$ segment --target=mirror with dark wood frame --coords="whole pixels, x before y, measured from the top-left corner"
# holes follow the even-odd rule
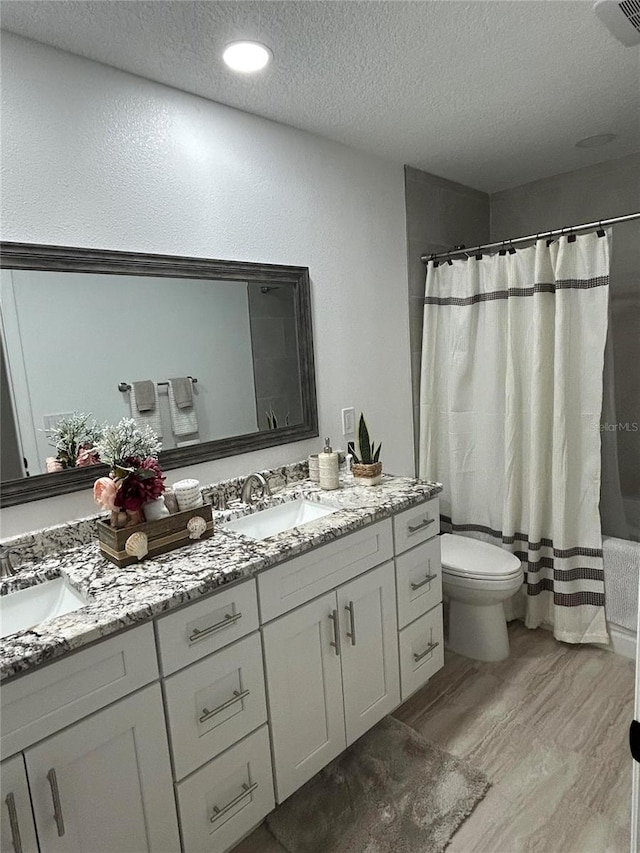
[[[1,506],[8,506],[87,488],[104,470],[104,466],[68,467],[47,474],[47,460],[57,456],[47,430],[76,413],[87,414],[90,423],[117,423],[122,417],[133,417],[140,426],[148,424],[162,434],[161,465],[166,470],[318,436],[309,272],[303,267],[5,242],[0,244],[1,377]],[[187,407],[176,406],[177,381],[186,377]],[[140,404],[135,391],[150,390],[149,379],[153,387],[151,403]]]

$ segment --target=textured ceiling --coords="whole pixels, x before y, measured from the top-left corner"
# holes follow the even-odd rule
[[[472,0],[416,0],[412,2],[318,2],[314,0],[243,2],[171,2],[2,0],[0,21],[5,29],[221,103],[306,130],[489,192],[640,151],[640,51],[618,44],[593,14],[591,0]],[[224,44],[238,38],[255,38],[271,46],[275,62],[258,77],[241,77],[226,69],[219,60]],[[582,137],[614,132],[618,139],[602,149],[576,149],[573,144]]]

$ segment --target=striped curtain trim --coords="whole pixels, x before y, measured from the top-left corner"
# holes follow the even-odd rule
[[[553,550],[553,557],[564,559],[579,556],[587,557],[602,558],[603,554],[602,549],[576,547],[568,549],[555,549],[552,540],[544,538],[537,542],[529,542],[527,534],[518,532],[510,536],[504,536],[502,532],[483,525],[467,524],[453,524],[450,517],[441,515],[441,525],[446,526],[453,531],[481,532],[501,540],[503,544],[515,544],[515,542],[527,542],[527,552],[534,552],[546,548]],[[515,552],[521,560],[528,560],[527,555],[521,556],[522,552]],[[540,557],[534,564],[549,558]]]
[[[599,582],[604,582],[604,569],[600,569],[591,567],[575,567],[568,569],[557,568],[550,560],[551,565],[538,566],[527,562],[526,555],[516,552],[515,556],[526,564],[526,570],[529,575],[537,575],[541,568],[550,569],[553,573],[553,579],[558,582],[568,583],[573,581],[586,580],[591,580]]]
[[[555,591],[553,581],[549,579],[543,579],[539,582],[534,584],[527,584],[527,594],[531,596],[535,596],[547,591],[553,593],[554,604],[566,607],[573,607],[587,605],[601,607],[605,607],[605,597],[604,593],[598,593],[590,591],[584,591],[572,593],[562,593]]]
[[[443,305],[466,306],[485,302],[508,299],[512,297],[529,297],[539,293],[554,293],[558,290],[573,289],[590,289],[609,285],[609,276],[599,276],[583,280],[572,279],[560,280],[554,283],[538,283],[526,288],[512,288],[476,294],[468,297],[445,297],[425,296],[424,305]]]

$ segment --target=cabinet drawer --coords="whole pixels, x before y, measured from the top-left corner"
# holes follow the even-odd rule
[[[328,544],[272,568],[258,576],[258,585],[262,622],[267,622],[372,568],[390,559],[393,553],[391,521],[387,519],[345,536]]]
[[[398,627],[402,628],[441,602],[442,598],[441,564],[440,559],[440,537],[434,538],[402,554],[395,559],[396,569],[398,617]]]
[[[412,693],[427,682],[444,664],[442,605],[438,605],[402,630],[399,634],[401,684],[402,701],[406,700]]]
[[[265,722],[267,718],[262,656],[261,635],[255,633],[169,677],[165,683],[166,704],[173,748],[175,773],[177,780],[182,778],[229,747]]]
[[[9,683],[2,687],[2,726],[1,747],[2,757],[8,756],[40,740],[157,678],[158,672],[152,623],[148,623],[116,636]]]
[[[202,768],[186,780],[176,785],[184,848],[184,853],[223,853],[233,847],[238,840],[262,820],[274,807],[274,798],[268,730],[266,725]]]
[[[157,625],[158,640],[162,671],[166,675],[194,662],[256,630],[258,626],[257,597],[254,579],[232,586],[158,620]]]
[[[437,535],[440,529],[439,498],[434,498],[430,500],[404,511],[393,518],[395,553],[399,554]]]

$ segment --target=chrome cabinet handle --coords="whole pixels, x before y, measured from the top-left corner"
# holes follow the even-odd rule
[[[23,849],[21,841],[17,812],[13,793],[10,793],[6,796],[5,801],[8,810],[12,842],[15,853],[23,853]]]
[[[421,581],[416,583],[417,582],[411,582],[410,586],[412,591],[415,591],[419,589],[429,583],[433,580],[437,578],[437,574],[427,574],[425,578]]]
[[[435,518],[425,518],[419,523],[415,525],[408,524],[408,529],[409,533],[414,533],[420,530],[429,526],[435,522]]]
[[[439,646],[439,642],[431,642],[423,652],[419,653],[413,653],[414,661],[418,662],[430,654],[433,650]]]
[[[50,785],[54,809],[54,816],[56,823],[58,836],[61,837],[65,835],[65,829],[59,791],[55,769],[51,768],[46,775]]]
[[[340,638],[339,617],[338,612],[335,608],[329,615],[328,619],[329,618],[333,623],[334,641],[330,642],[330,645],[334,647],[336,655],[340,655]]]
[[[189,642],[192,643],[196,642],[208,636],[212,633],[235,623],[242,617],[242,613],[240,612],[234,614],[226,613],[224,619],[217,623],[206,628],[202,629],[194,628],[189,637]]]
[[[354,646],[356,645],[356,634],[354,601],[349,601],[348,605],[345,606],[345,610],[349,612],[350,618],[350,622],[351,632],[347,632],[345,635],[351,639],[351,645]]]
[[[233,697],[223,703],[219,706],[210,711],[205,707],[203,710],[202,714],[199,718],[199,722],[203,723],[214,716],[230,707],[237,702],[241,701],[249,695],[250,691],[247,689],[241,692],[234,690],[234,694]]]
[[[258,783],[256,782],[251,784],[243,783],[243,791],[229,802],[224,807],[220,808],[216,806],[213,807],[213,813],[210,818],[210,822],[213,823],[230,810],[242,800],[258,788]]]

